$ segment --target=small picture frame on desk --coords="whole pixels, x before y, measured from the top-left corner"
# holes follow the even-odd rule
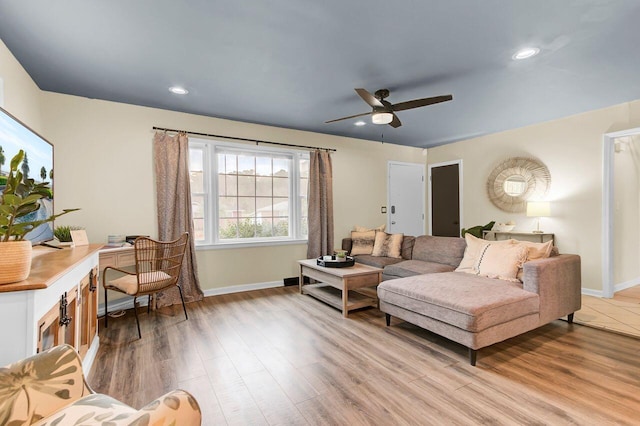
[[[74,244],[74,246],[84,246],[89,245],[88,236],[87,238],[86,230],[82,229],[80,230],[72,230],[71,233],[71,237]]]

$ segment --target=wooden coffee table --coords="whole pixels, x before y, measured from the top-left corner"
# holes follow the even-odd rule
[[[300,266],[299,289],[301,294],[308,294],[330,305],[342,310],[343,317],[347,318],[349,311],[370,306],[377,306],[378,301],[374,289],[366,288],[375,286],[381,282],[383,269],[356,263],[353,267],[337,268],[330,268],[317,265],[316,259],[298,260]],[[304,284],[304,276],[314,279],[320,283],[317,284]],[[349,290],[360,290],[350,294]]]

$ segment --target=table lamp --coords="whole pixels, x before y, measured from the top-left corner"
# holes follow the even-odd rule
[[[527,207],[526,214],[529,217],[537,217],[537,229],[531,232],[536,233],[544,233],[540,228],[540,217],[546,217],[550,216],[550,202],[532,201],[527,203]]]

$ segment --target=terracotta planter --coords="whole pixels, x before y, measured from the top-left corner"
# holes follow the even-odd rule
[[[18,282],[24,280],[29,276],[32,258],[32,245],[30,241],[12,241],[8,242],[0,242],[0,284],[6,284]]]

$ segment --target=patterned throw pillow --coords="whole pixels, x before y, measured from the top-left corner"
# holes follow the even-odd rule
[[[478,238],[466,232],[465,239],[467,244],[462,261],[456,269],[455,272],[462,272],[474,274],[478,274],[476,267],[478,258],[482,249],[486,246],[491,244],[504,245],[513,245],[516,241],[512,239],[497,241],[490,241]]]
[[[372,255],[375,256],[397,258],[401,258],[402,245],[404,234],[388,234],[378,230],[375,235],[375,240]]]
[[[376,230],[372,230],[370,231],[361,232],[353,231],[351,233],[352,245],[351,254],[352,256],[357,255],[368,255],[372,254],[374,246]]]
[[[525,247],[518,244],[486,244],[478,256],[475,267],[477,275],[492,278],[505,280],[513,282],[519,282],[517,275],[519,269],[526,259],[527,251]]]

